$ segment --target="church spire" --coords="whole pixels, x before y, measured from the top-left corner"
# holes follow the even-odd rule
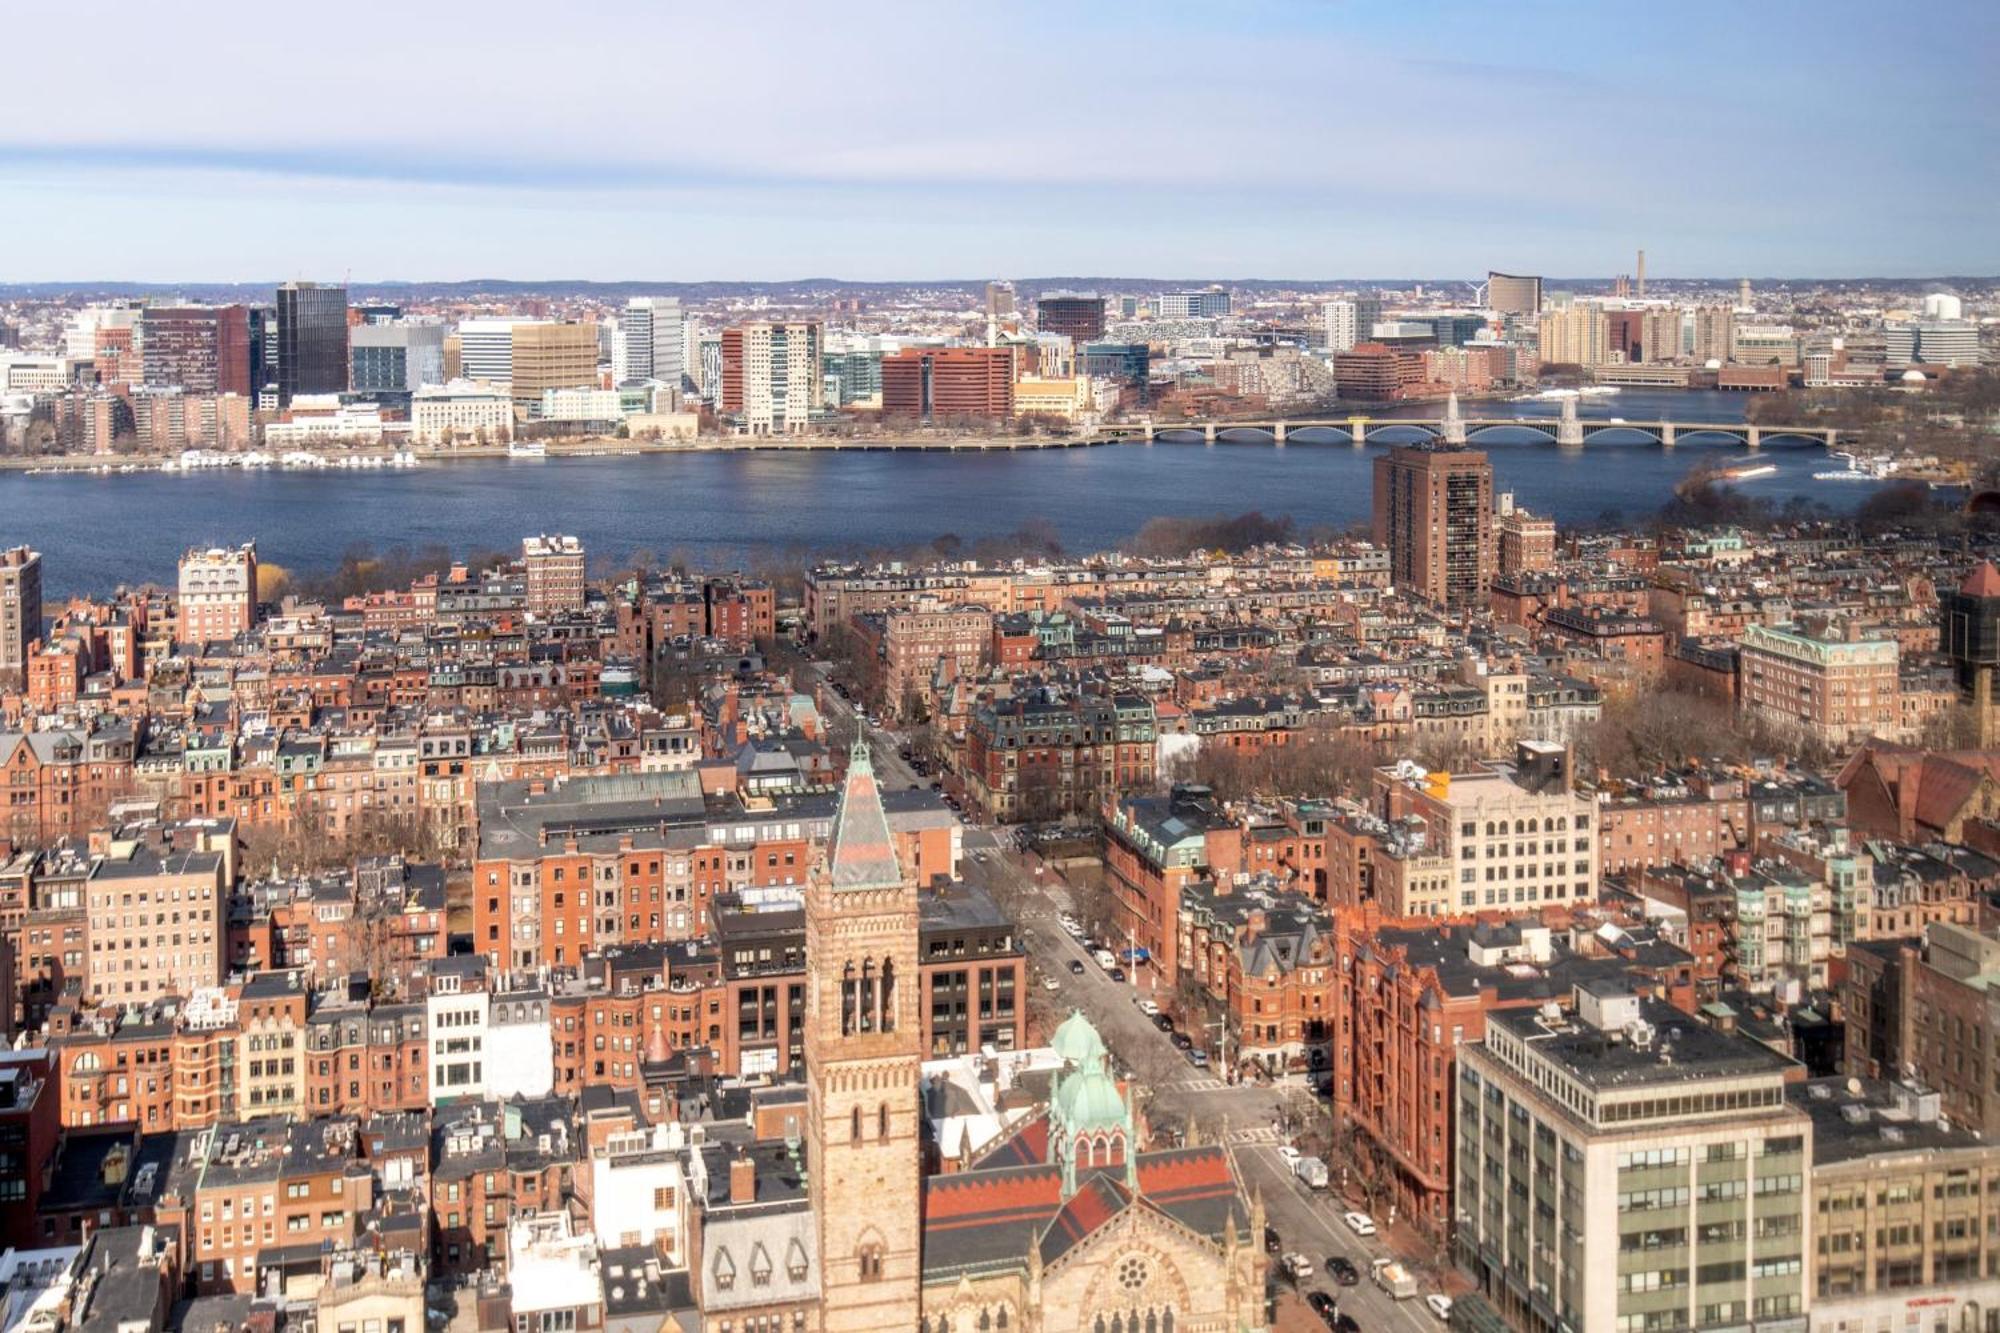
[[[902,873],[881,799],[881,793],[866,741],[858,738],[853,748],[834,821],[829,848],[829,877],[833,890],[896,887],[902,883]]]

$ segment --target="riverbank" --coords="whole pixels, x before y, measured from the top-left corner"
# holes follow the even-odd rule
[[[562,459],[767,452],[842,452],[983,453],[1095,448],[1132,441],[1099,437],[932,436],[897,438],[792,435],[788,436],[712,436],[680,441],[635,441],[608,437],[544,442],[541,457]],[[227,469],[314,471],[386,466],[401,453],[421,464],[518,458],[507,445],[477,445],[452,448],[413,447],[299,451],[316,454],[324,464],[286,464],[274,457],[263,463],[213,463],[187,470],[191,475]],[[168,471],[180,471],[181,451],[75,455],[0,455],[0,470],[86,475]]]

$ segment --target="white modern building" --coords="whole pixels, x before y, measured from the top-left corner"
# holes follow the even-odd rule
[[[620,380],[658,379],[678,388],[683,371],[685,331],[680,302],[677,297],[631,297],[619,322],[625,343],[625,368]]]
[[[481,985],[460,985],[467,979],[454,972],[441,972],[433,977],[433,990],[426,998],[427,1028],[431,1041],[429,1099],[433,1107],[457,1100],[486,1097],[488,1091],[487,1074],[488,995]]]
[[[514,1097],[535,1098],[549,1095],[553,1086],[553,1046],[548,994],[540,989],[492,993],[485,1030],[486,1082],[490,1095],[503,1099]]]
[[[1232,313],[1231,293],[1218,285],[1200,290],[1167,292],[1160,295],[1156,300],[1157,317],[1161,319],[1203,319],[1227,317]]]
[[[1978,365],[1980,360],[1980,344],[1977,324],[1971,321],[1953,319],[1922,320],[1916,324],[1916,359],[1923,364],[1956,367]]]
[[[607,1249],[644,1245],[659,1250],[671,1268],[686,1264],[690,1206],[683,1155],[688,1135],[679,1123],[666,1123],[610,1136],[591,1152],[592,1216],[598,1245]]]
[[[1356,303],[1349,300],[1335,300],[1324,303],[1322,313],[1325,325],[1326,348],[1333,353],[1351,351],[1359,341]]]
[[[519,324],[551,323],[547,320],[528,320],[503,317],[465,319],[457,327],[460,346],[460,374],[463,378],[502,384],[512,381],[513,330]]]

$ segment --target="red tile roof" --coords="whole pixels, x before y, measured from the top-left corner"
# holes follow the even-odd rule
[[[2000,598],[2000,570],[1990,560],[1984,561],[1969,574],[1960,586],[1959,592],[1969,596],[1985,598]]]

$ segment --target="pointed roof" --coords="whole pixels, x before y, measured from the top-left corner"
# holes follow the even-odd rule
[[[829,851],[830,876],[833,889],[892,888],[904,882],[866,741],[858,739],[853,749],[834,822]]]
[[[1982,598],[2000,598],[2000,573],[1991,560],[1983,561],[1964,580],[1959,590],[1964,595]]]

